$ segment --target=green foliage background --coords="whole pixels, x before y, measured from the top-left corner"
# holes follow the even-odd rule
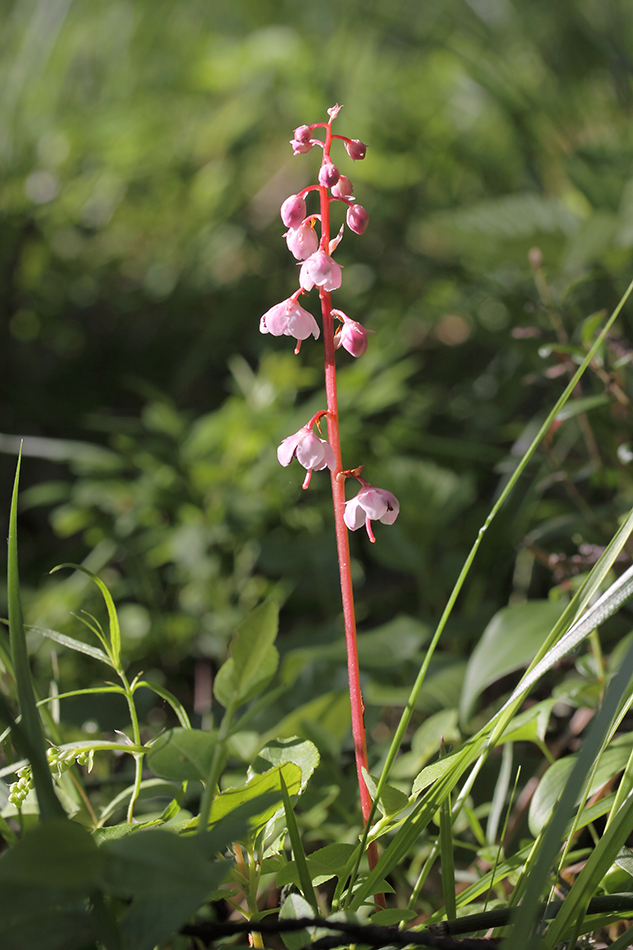
[[[624,2],[517,0],[318,0],[74,2],[5,1],[0,61],[0,230],[2,429],[1,494],[7,509],[17,436],[26,436],[20,539],[29,621],[79,634],[69,612],[91,604],[87,581],[41,577],[56,562],[80,559],[105,579],[120,605],[124,647],[133,663],[167,677],[191,708],[191,656],[220,663],[237,620],[268,595],[284,603],[281,644],[290,691],[278,706],[281,713],[346,683],[339,653],[339,597],[326,477],[316,477],[304,496],[298,467],[279,468],[274,448],[323,404],[320,345],[311,343],[295,358],[288,341],[259,335],[259,315],[296,287],[294,265],[281,238],[280,202],[314,177],[318,158],[293,157],[287,141],[298,124],[323,120],[328,105],[344,102],[338,129],[369,144],[365,162],[339,161],[372,219],[364,237],[346,236],[337,255],[346,270],[337,305],[377,333],[362,361],[340,355],[344,461],[400,497],[401,517],[371,547],[361,535],[353,537],[361,629],[372,630],[402,614],[392,640],[409,644],[394,666],[364,664],[370,721],[401,698],[429,626],[436,621],[464,558],[496,494],[596,324],[590,316],[614,305],[630,278],[633,231],[631,7]],[[581,393],[589,416],[570,418],[538,457],[483,547],[432,671],[424,710],[456,709],[468,650],[496,610],[513,601],[545,595],[571,572],[567,559],[606,544],[631,498],[628,315]],[[74,655],[60,654],[62,680],[79,685],[87,674]],[[533,245],[542,249],[544,268],[535,275],[527,260]],[[562,556],[557,575],[546,562],[551,554]]]

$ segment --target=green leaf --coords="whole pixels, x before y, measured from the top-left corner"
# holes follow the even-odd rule
[[[314,912],[309,903],[300,894],[290,894],[283,903],[279,915],[279,920],[292,920],[315,917]],[[279,934],[287,950],[298,950],[310,944],[314,931],[313,927],[308,929]]]
[[[93,945],[95,936],[92,922],[83,897],[77,897],[75,893],[49,887],[38,887],[10,881],[3,881],[0,890],[0,945],[3,950],[82,950]]]
[[[229,788],[216,795],[213,801],[210,818],[212,824],[216,823],[242,805],[268,792],[278,792],[277,802],[252,818],[250,823],[252,835],[260,829],[271,819],[282,804],[280,774],[283,774],[285,784],[289,795],[297,794],[301,787],[302,775],[300,767],[291,762],[287,762],[261,775],[257,775],[244,785],[234,788]]]
[[[194,780],[206,780],[209,774],[217,740],[215,734],[207,731],[176,727],[160,735],[151,746],[146,761],[149,768],[157,775],[163,778],[177,781]]]
[[[509,673],[528,665],[545,641],[551,630],[563,612],[565,604],[547,600],[517,603],[502,609],[492,618],[471,656],[466,672],[459,708],[460,719],[464,724],[468,721],[478,698],[487,687]]]
[[[300,889],[304,897],[312,907],[315,913],[318,913],[318,906],[307,865],[303,844],[291,801],[284,782],[283,775],[280,775],[280,779],[286,823],[294,857],[294,862],[297,869]]]
[[[334,877],[340,878],[348,874],[347,863],[356,849],[356,845],[338,843],[325,846],[309,855],[306,860],[311,881],[314,886],[318,886]],[[276,883],[277,887],[281,887],[291,883],[300,886],[299,870],[295,861],[291,861],[284,865],[277,874]]]
[[[120,656],[121,648],[121,638],[119,621],[115,605],[108,589],[102,580],[95,574],[83,566],[78,564],[70,563],[59,564],[48,573],[52,574],[63,568],[70,568],[80,571],[88,576],[100,590],[105,603],[109,618],[110,650],[111,662],[115,669],[121,670],[121,660]]]
[[[105,652],[98,648],[73,638],[54,630],[33,625],[27,625],[27,630],[46,638],[50,639],[59,644],[77,652],[82,653],[100,661],[114,668],[114,666],[112,662]]]
[[[104,842],[98,850],[103,858],[102,881],[109,891],[118,894],[168,898],[179,893],[202,890],[202,901],[207,890],[219,885],[229,871],[229,864],[223,863],[217,864],[209,861],[199,843],[199,836],[183,837],[162,829],[151,829]]]
[[[571,755],[558,760],[550,766],[543,776],[530,803],[529,816],[529,825],[531,833],[536,837],[545,826],[554,806],[559,798],[578,759],[578,755]],[[627,734],[614,738],[602,755],[589,789],[589,796],[591,796],[616,775],[625,768],[633,747],[633,735]],[[580,793],[576,801],[580,801]]]
[[[261,751],[249,769],[249,776],[267,772],[273,766],[281,765],[287,762],[292,762],[301,769],[301,783],[299,791],[303,792],[309,779],[320,762],[320,756],[317,748],[312,742],[296,737],[283,738],[270,741]]]
[[[252,611],[238,627],[235,636],[230,646],[230,657],[218,672],[214,685],[214,693],[219,702],[228,709],[231,704],[239,705],[247,702],[263,690],[274,674],[278,666],[279,656],[274,644],[278,630],[278,607],[273,601],[268,601]]]
[[[41,815],[44,820],[65,817],[65,812],[55,793],[46,757],[45,742],[32,683],[20,596],[17,541],[17,515],[18,493],[21,453],[21,448],[14,481],[10,512],[8,541],[7,592],[11,656],[21,717],[20,727],[16,728],[9,709],[3,700],[2,708],[4,723],[13,729],[13,739],[19,746],[22,739],[22,753],[30,759]]]
[[[498,741],[498,744],[519,741],[530,741],[542,745],[549,723],[552,708],[556,703],[556,698],[551,698],[533,706],[514,717],[510,722]]]
[[[28,885],[47,885],[57,888],[77,888],[85,893],[98,882],[103,865],[103,858],[97,846],[87,831],[76,823],[63,819],[52,819],[37,825],[33,830],[23,835],[15,846],[0,857],[0,882],[13,881]]]

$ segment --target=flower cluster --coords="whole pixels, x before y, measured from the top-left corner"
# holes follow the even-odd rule
[[[60,749],[55,747],[49,747],[47,751],[47,761],[52,773],[58,778],[76,763],[87,767],[91,772],[94,754],[94,750]],[[17,771],[18,781],[9,786],[8,802],[20,810],[30,791],[35,787],[32,772],[31,766],[25,766]]]
[[[334,239],[330,240],[330,211],[332,204],[338,202],[346,205],[346,226],[357,235],[363,235],[369,223],[369,213],[355,200],[352,182],[333,162],[330,153],[334,140],[341,140],[348,156],[355,162],[365,158],[366,146],[359,140],[333,134],[332,123],[342,108],[337,105],[328,110],[329,121],[297,127],[290,143],[296,156],[305,154],[316,148],[322,148],[322,159],[316,183],[286,198],[281,205],[280,216],[287,230],[284,235],[289,251],[300,264],[299,288],[292,296],[273,306],[260,319],[260,331],[275,336],[291,336],[297,341],[295,352],[299,352],[302,342],[312,336],[316,341],[320,336],[321,330],[314,316],[299,304],[300,295],[318,288],[322,311],[326,361],[326,383],[329,409],[320,411],[302,428],[282,441],[277,452],[279,463],[287,467],[294,457],[308,471],[302,487],[307,488],[313,472],[329,468],[334,479],[354,476],[361,482],[361,489],[356,497],[347,502],[339,501],[345,523],[351,531],[365,525],[371,541],[375,541],[371,527],[372,519],[389,525],[395,521],[400,506],[391,492],[376,488],[359,476],[360,469],[343,471],[338,446],[338,418],[336,404],[335,375],[327,370],[328,364],[334,372],[334,352],[341,347],[357,359],[367,351],[369,329],[331,306],[330,294],[341,287],[343,276],[342,267],[332,256],[343,235],[344,225]],[[329,442],[317,436],[312,429],[326,415],[329,435],[333,425],[336,431],[336,453]],[[313,192],[319,195],[320,208],[309,214],[306,199]],[[324,130],[324,138],[319,137],[318,130]],[[334,319],[340,324],[335,332]]]

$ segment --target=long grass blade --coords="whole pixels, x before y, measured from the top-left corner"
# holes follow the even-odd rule
[[[280,778],[281,790],[288,832],[304,898],[312,907],[317,915],[319,910],[310,876],[303,844],[292,805],[283,776],[280,771]]]
[[[426,676],[432,657],[476,556],[483,537],[515,486],[555,419],[571,396],[633,291],[633,280],[626,290],[572,378],[544,421],[529,447],[521,459],[479,531],[450,595],[411,691],[394,736],[377,785],[376,797],[363,836],[360,853],[364,853],[370,828],[375,814],[376,804],[388,780],[390,772],[403,740]],[[352,878],[356,878],[360,860],[359,856]]]
[[[626,654],[620,669],[608,688],[602,707],[593,722],[568,781],[565,786],[543,836],[536,859],[526,884],[522,901],[517,910],[517,917],[512,929],[512,934],[505,945],[509,950],[531,950],[538,945],[538,937],[532,933],[541,896],[568,824],[574,812],[575,804],[592,765],[610,728],[633,675],[633,645]],[[624,839],[617,837],[633,818],[633,799],[630,807],[622,808],[607,834],[615,849],[613,858]],[[568,905],[572,891],[565,902],[561,925],[557,919],[555,933],[559,933],[568,925],[572,915],[578,910],[584,893],[578,888],[576,892],[577,897]]]
[[[14,741],[22,753],[30,760],[42,820],[67,817],[55,793],[52,778],[46,756],[46,747],[32,682],[20,598],[17,543],[17,509],[20,463],[18,459],[12,497],[9,522],[7,588],[9,619],[10,645],[18,700],[22,721],[17,729],[8,707],[2,710],[4,723],[12,728]]]

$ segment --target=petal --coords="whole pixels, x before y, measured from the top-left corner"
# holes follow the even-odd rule
[[[353,531],[357,530],[365,524],[366,519],[366,515],[363,509],[359,503],[359,495],[345,503],[344,520],[348,528]]]
[[[386,513],[388,508],[388,503],[382,490],[371,487],[361,489],[357,497],[360,504],[368,516],[372,520],[381,520]]]
[[[304,290],[309,291],[314,287],[315,283],[311,276],[309,264],[310,264],[310,258],[301,265],[299,280],[301,286]]]
[[[393,524],[398,516],[399,512],[399,503],[393,494],[383,489],[383,493],[387,498],[387,510],[383,516],[379,520],[384,524]]]
[[[298,461],[307,469],[320,470],[326,466],[323,460],[324,453],[323,448],[323,441],[319,439],[311,430],[305,436],[297,448],[296,456]]]
[[[313,315],[300,306],[296,301],[295,305],[292,309],[289,318],[286,334],[294,337],[298,340],[305,340],[312,334],[316,340],[320,334],[320,329]]]
[[[277,449],[277,457],[281,465],[285,467],[289,465],[296,452],[299,445],[306,436],[306,428],[304,427],[296,433],[284,439]]]

